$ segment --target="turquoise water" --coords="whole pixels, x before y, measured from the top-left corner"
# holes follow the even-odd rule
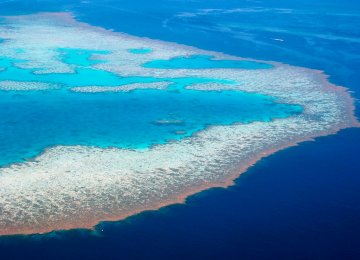
[[[72,49],[61,49],[59,52],[64,62],[75,66],[75,73],[36,74],[36,71],[40,71],[43,69],[24,69],[14,66],[14,63],[23,63],[27,61],[13,59],[4,57],[0,57],[0,67],[6,68],[6,70],[0,73],[0,80],[7,80],[34,81],[61,84],[65,87],[92,86],[119,86],[134,83],[148,83],[168,81],[170,83],[172,83],[172,87],[178,88],[197,83],[210,83],[212,82],[226,84],[231,84],[236,82],[227,80],[208,78],[195,77],[179,78],[162,78],[138,76],[121,77],[113,73],[92,68],[91,65],[101,62],[107,62],[103,60],[93,60],[89,58],[94,54],[106,54],[106,52]]]
[[[134,83],[150,83],[167,81],[176,85],[189,85],[199,83],[216,82],[226,84],[230,84],[235,83],[231,81],[208,78],[193,77],[183,78],[162,78],[138,76],[121,77],[109,72],[90,68],[77,68],[75,73],[69,73],[65,74],[61,73],[56,74],[34,74],[32,70],[22,69],[14,67],[8,67],[6,70],[0,73],[0,80],[6,80],[37,81],[42,82],[63,84],[63,85],[68,87],[87,86],[119,86]]]
[[[162,78],[135,76],[120,77],[112,73],[92,68],[91,65],[107,61],[94,59],[93,54],[105,55],[109,52],[74,49],[58,49],[61,60],[75,67],[75,73],[35,74],[34,70],[17,68],[14,63],[27,61],[15,60],[4,57],[0,60],[0,64],[7,69],[0,73],[0,80],[15,80],[44,82],[60,84],[63,88],[44,91],[0,91],[0,166],[34,157],[48,147],[56,145],[83,145],[103,147],[117,147],[137,149],[146,149],[154,145],[187,137],[212,125],[228,125],[236,123],[249,123],[255,121],[269,121],[275,118],[285,118],[302,112],[301,106],[277,103],[273,97],[236,91],[207,91],[189,90],[184,87],[197,83],[217,82],[230,85],[236,82],[211,78]],[[136,90],[131,92],[105,93],[77,93],[68,89],[77,86],[116,86],[133,83],[147,83],[167,81],[171,84],[167,90]],[[214,61],[200,56],[189,63],[181,63],[192,68],[204,66]],[[227,61],[217,61],[216,66],[228,67],[237,62]],[[180,63],[185,59],[179,58],[174,64]]]
[[[152,52],[152,49],[148,48],[141,48],[137,49],[129,49],[128,51],[133,54],[147,54]]]
[[[58,51],[60,52],[62,59],[65,63],[80,66],[84,66],[88,67],[95,64],[107,62],[105,60],[93,59],[93,55],[100,54],[105,55],[110,53],[109,51],[89,50],[82,49],[64,48],[59,48]]]
[[[0,55],[0,68],[7,68],[12,67],[13,63],[20,63],[25,61],[18,59],[6,58],[8,57],[1,57]]]
[[[85,145],[105,147],[147,148],[155,144],[161,144],[174,139],[178,140],[201,130],[210,125],[228,125],[237,122],[268,121],[274,118],[284,118],[301,112],[301,107],[297,106],[276,103],[270,98],[265,96],[234,91],[225,91],[221,92],[188,90],[173,91],[151,90],[138,90],[131,92],[85,94],[63,90],[58,91],[7,92],[0,92],[0,155],[0,166],[35,156],[47,147],[60,144],[65,145]],[[166,120],[171,123],[163,124],[158,122]]]
[[[270,64],[264,63],[251,61],[247,60],[217,60],[213,59],[213,56],[207,55],[194,55],[189,57],[176,57],[169,60],[155,60],[146,63],[142,65],[147,68],[172,69],[210,69],[221,68],[254,69],[268,69],[274,67]]]

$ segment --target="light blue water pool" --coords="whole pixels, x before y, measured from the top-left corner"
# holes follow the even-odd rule
[[[67,48],[59,48],[58,50],[60,53],[62,59],[65,63],[79,66],[83,66],[88,67],[95,64],[102,63],[106,62],[107,61],[99,59],[95,59],[94,60],[93,55],[105,55],[110,53],[109,51],[90,50],[81,49]]]
[[[129,49],[128,51],[133,54],[147,54],[152,52],[152,49],[148,48],[139,48],[135,49],[136,48],[132,49]]]
[[[268,69],[274,67],[270,64],[264,63],[251,61],[247,60],[219,60],[213,59],[213,56],[207,55],[194,55],[187,57],[176,57],[169,60],[155,60],[146,63],[142,66],[146,68],[169,69],[210,69],[223,68],[246,69]]]

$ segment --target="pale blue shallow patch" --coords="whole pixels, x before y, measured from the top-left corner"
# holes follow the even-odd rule
[[[16,59],[11,58],[3,57],[0,56],[0,67],[6,68],[14,66],[13,65],[13,63],[18,63],[25,62],[24,60]]]
[[[148,48],[133,48],[135,49],[130,49],[127,51],[133,54],[147,54],[152,52],[152,49]]]
[[[25,53],[25,50],[21,48],[17,48],[16,51],[17,54],[20,54]],[[1,42],[0,41],[0,43],[1,43]]]
[[[11,64],[8,60],[0,59],[0,67],[5,68],[11,65]]]
[[[80,66],[84,66],[88,67],[95,64],[107,62],[105,60],[93,59],[92,60],[92,56],[96,54],[100,54],[105,55],[110,53],[109,51],[101,50],[88,50],[84,49],[64,48],[59,48],[58,51],[60,52],[63,62],[74,65]]]
[[[210,55],[195,55],[187,57],[177,57],[167,60],[154,60],[143,64],[143,67],[147,68],[168,69],[211,69],[222,68],[245,69],[269,69],[273,67],[273,65],[265,63],[246,60],[220,60],[214,59],[214,57]]]

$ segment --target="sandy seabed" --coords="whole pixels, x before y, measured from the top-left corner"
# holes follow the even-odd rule
[[[91,228],[102,221],[119,220],[146,210],[156,209],[171,204],[183,202],[187,196],[212,187],[227,187],[241,174],[260,159],[281,149],[321,136],[332,134],[344,128],[360,126],[354,115],[354,101],[345,88],[333,85],[322,72],[273,62],[273,68],[252,70],[240,69],[203,69],[199,70],[185,69],[168,70],[144,68],[140,65],[147,61],[200,54],[211,54],[217,59],[242,59],[220,53],[209,52],[186,46],[116,33],[78,22],[68,13],[42,13],[33,15],[6,17],[0,28],[0,38],[5,39],[0,48],[0,56],[29,61],[25,63],[13,63],[20,68],[33,69],[33,74],[60,73],[77,73],[72,66],[61,61],[58,57],[57,48],[76,48],[111,51],[106,56],[107,63],[92,65],[96,69],[104,70],[123,76],[135,75],[172,78],[183,77],[208,77],[233,81],[237,84],[202,83],[187,87],[204,91],[230,89],[264,94],[276,97],[281,102],[301,105],[304,109],[302,114],[269,122],[257,122],[227,126],[214,126],[183,140],[155,146],[147,150],[135,150],[112,148],[107,149],[79,146],[57,146],[49,148],[33,160],[0,168],[0,235],[44,233],[75,228]],[[47,89],[45,83],[6,81],[0,82],[1,91],[38,90]],[[71,89],[80,92],[121,91],[121,87],[86,86]],[[166,87],[165,83],[125,86],[126,91],[141,88],[156,88],[163,91]],[[135,55],[128,52],[129,48],[151,48],[153,52],[143,55]],[[16,52],[21,48],[25,52]]]

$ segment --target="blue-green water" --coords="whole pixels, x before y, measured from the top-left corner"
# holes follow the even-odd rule
[[[127,93],[77,93],[64,90],[57,91],[25,92],[20,93],[15,92],[0,92],[0,157],[0,164],[2,165],[33,157],[48,147],[59,144],[66,145],[87,145],[105,147],[147,148],[155,144],[160,144],[175,139],[180,139],[201,130],[210,125],[228,125],[237,122],[268,121],[274,118],[284,118],[301,112],[301,107],[297,106],[276,103],[270,98],[265,96],[234,91],[222,91],[224,92],[187,90],[172,91],[154,90],[138,90]],[[165,120],[170,123],[158,123]]]
[[[148,48],[141,48],[137,49],[129,49],[128,51],[133,54],[147,54],[152,52],[152,49]]]
[[[213,56],[207,55],[193,55],[195,56],[183,57],[176,57],[169,60],[155,60],[146,63],[142,65],[147,68],[172,69],[207,69],[224,68],[247,69],[268,69],[274,67],[270,64],[264,63],[251,61],[247,60],[217,60],[213,59]]]
[[[86,50],[84,49],[62,48],[59,48],[58,51],[59,51],[61,56],[62,56],[62,59],[65,63],[80,66],[84,66],[88,67],[96,64],[106,62],[105,60],[93,59],[93,55],[100,54],[105,55],[111,53],[108,51]]]

